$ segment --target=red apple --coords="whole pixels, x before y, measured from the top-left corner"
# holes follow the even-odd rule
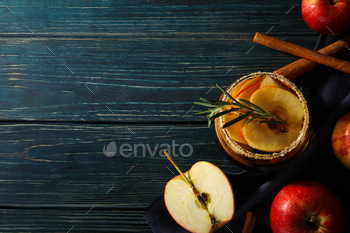
[[[350,112],[341,117],[337,122],[333,130],[332,136],[332,140],[331,140],[334,153],[337,158],[346,168],[350,169]]]
[[[302,0],[301,9],[302,15],[307,25],[313,30],[321,34],[330,35],[336,35],[340,34],[344,32],[350,28],[350,0]]]
[[[339,199],[326,187],[318,182],[305,180],[301,181],[296,181],[289,184],[284,187],[280,191],[275,197],[273,201],[270,213],[270,220],[272,231],[274,233],[342,233],[345,229],[345,213],[342,205]]]

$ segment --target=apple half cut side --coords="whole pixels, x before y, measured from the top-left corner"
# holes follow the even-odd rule
[[[234,212],[234,196],[231,184],[223,171],[215,165],[205,161],[201,161],[194,164],[189,171],[182,173],[177,166],[167,154],[169,159],[180,173],[180,174],[169,181],[165,187],[164,196],[165,203],[168,211],[175,221],[184,228],[191,232],[202,233],[208,233],[212,232],[216,229],[223,226],[233,218]]]

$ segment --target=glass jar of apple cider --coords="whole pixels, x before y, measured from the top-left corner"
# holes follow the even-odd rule
[[[243,99],[248,101],[268,112],[270,112],[276,115],[286,123],[275,124],[263,123],[260,118],[250,116],[223,129],[224,124],[243,114],[235,111],[225,114],[215,119],[213,129],[216,143],[225,156],[232,162],[246,170],[256,172],[270,172],[279,170],[288,165],[300,155],[306,147],[311,135],[311,131],[309,126],[310,118],[309,110],[305,99],[302,94],[294,84],[283,76],[277,74],[264,72],[260,72],[250,74],[239,79],[230,85],[225,91],[237,100]],[[220,98],[221,101],[232,101],[227,95],[223,94]],[[232,106],[220,111],[225,111]]]

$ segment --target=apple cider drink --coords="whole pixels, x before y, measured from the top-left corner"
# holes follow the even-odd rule
[[[222,108],[209,118],[214,119],[214,132],[218,146],[228,159],[243,168],[247,170],[258,172],[269,172],[281,169],[287,165],[300,155],[308,143],[310,135],[309,123],[310,117],[306,101],[301,93],[294,84],[283,76],[272,73],[262,72],[258,72],[243,77],[231,84],[220,98],[219,103],[235,102],[237,105],[229,105]]]

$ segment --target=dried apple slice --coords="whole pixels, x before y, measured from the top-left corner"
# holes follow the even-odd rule
[[[226,128],[227,131],[231,138],[235,141],[241,143],[247,144],[247,143],[242,136],[242,128],[245,123],[248,120],[243,120]],[[237,114],[233,112],[228,114],[223,115],[224,122],[228,122],[232,120],[237,117]]]
[[[266,111],[270,111],[278,116],[287,122],[286,124],[271,125],[264,123],[259,124],[258,120],[254,120],[244,125],[243,130],[244,138],[250,146],[258,150],[269,152],[279,151],[289,146],[292,142],[296,140],[302,128],[304,109],[297,96],[285,89],[274,86],[268,86],[255,91],[252,95],[250,99],[251,102],[259,106]]]
[[[245,87],[245,84],[250,80],[245,80],[237,84],[234,88],[230,93],[230,94],[234,99],[237,95],[241,90],[244,85]]]
[[[263,78],[261,76],[259,77],[248,80],[247,81],[241,88],[239,92],[236,96],[234,96],[235,99],[242,98],[248,100],[252,93],[259,88],[260,84],[260,80]]]
[[[250,96],[259,88],[262,77],[261,76],[259,77],[248,80],[241,85],[240,86],[240,90],[239,92],[235,91],[231,92],[231,96],[232,96],[236,99],[242,98],[241,99],[249,100]],[[226,128],[231,138],[235,141],[240,143],[247,144],[242,135],[242,130],[243,126],[247,120],[243,120]],[[224,120],[224,122],[228,122],[232,120],[237,117],[237,113],[231,112],[233,113],[226,114],[223,116]]]
[[[257,80],[251,80],[256,82],[253,82],[253,84],[245,88],[241,91],[239,92],[235,98],[238,99],[242,99],[249,100],[251,95],[258,89],[259,89],[260,83],[261,78]]]
[[[278,81],[274,79],[270,76],[269,75],[265,75],[265,76],[262,80],[260,84],[260,87],[258,88],[262,88],[270,86],[274,86],[282,88],[285,88],[285,86]]]

